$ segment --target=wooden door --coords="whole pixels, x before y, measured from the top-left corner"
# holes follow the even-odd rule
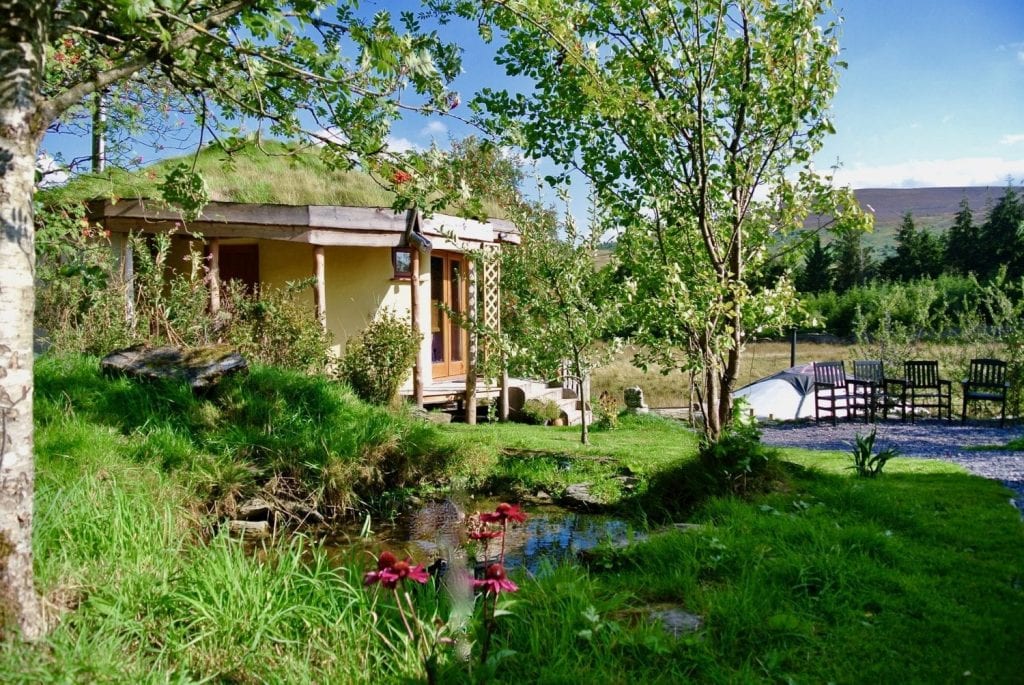
[[[468,333],[449,314],[449,310],[465,316],[467,309],[467,266],[463,255],[435,251],[430,258],[431,288],[431,338],[432,378],[436,380],[465,374],[466,368],[465,360],[468,343]]]

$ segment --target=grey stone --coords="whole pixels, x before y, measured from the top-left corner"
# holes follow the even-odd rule
[[[144,379],[175,379],[187,382],[195,391],[213,387],[222,377],[235,373],[248,372],[248,363],[240,354],[226,346],[208,346],[184,350],[170,346],[151,348],[141,345],[112,352],[101,360],[101,369],[108,373],[119,373]]]
[[[680,638],[687,634],[699,631],[704,626],[704,620],[701,616],[689,613],[676,606],[656,606],[648,608],[648,615],[650,619],[660,622],[666,631],[675,638]]]
[[[632,413],[647,413],[649,409],[645,402],[643,391],[639,386],[624,388],[623,394],[624,400],[627,410]]]
[[[238,508],[238,514],[239,519],[247,521],[268,521],[273,517],[274,508],[270,503],[260,498],[253,498],[241,504]]]
[[[561,503],[570,507],[584,509],[590,509],[603,507],[604,503],[589,492],[590,483],[576,483],[567,487],[561,498]]]
[[[247,540],[257,540],[269,537],[270,533],[270,527],[268,521],[252,521],[232,520],[228,522],[228,529],[231,534],[239,536]]]

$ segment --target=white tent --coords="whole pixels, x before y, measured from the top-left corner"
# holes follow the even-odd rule
[[[735,391],[732,395],[734,399],[742,398],[746,403],[746,409],[752,410],[755,417],[788,420],[815,416],[815,400],[813,363],[790,368],[754,382]],[[840,410],[839,414],[843,415],[844,411]]]

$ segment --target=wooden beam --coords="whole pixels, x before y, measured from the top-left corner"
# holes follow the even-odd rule
[[[420,249],[414,249],[412,253],[411,278],[411,301],[410,305],[412,330],[417,337],[422,336],[420,294]],[[415,405],[420,408],[424,408],[424,393],[422,356],[418,351],[416,355],[413,370],[413,392]]]
[[[210,296],[209,307],[211,315],[215,315],[221,310],[221,284],[219,268],[220,248],[220,238],[210,238],[207,243],[207,248],[209,259],[209,278]]]
[[[324,247],[318,245],[313,248],[314,260],[314,275],[316,283],[314,292],[316,316],[323,330],[327,332],[326,305],[325,251]]]
[[[134,331],[136,319],[135,306],[135,285],[134,258],[132,246],[132,236],[129,232],[123,236],[121,259],[121,274],[125,291],[125,318],[130,330]]]
[[[478,341],[475,331],[477,318],[477,272],[474,259],[470,258],[467,262],[467,307],[468,341],[466,359],[465,419],[467,424],[472,425],[476,423],[477,409],[477,375]]]

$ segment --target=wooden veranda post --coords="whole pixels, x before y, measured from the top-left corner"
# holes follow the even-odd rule
[[[420,292],[420,249],[413,249],[411,257],[411,303],[410,308],[412,329],[418,337],[421,333],[421,317]],[[413,392],[415,405],[421,409],[424,407],[423,370],[421,359],[422,355],[417,353],[413,369]]]
[[[314,265],[315,287],[315,309],[317,318],[323,331],[327,331],[326,306],[325,252],[323,246],[314,246]]]
[[[124,306],[125,318],[130,330],[135,331],[135,286],[134,255],[132,245],[132,237],[131,233],[125,233],[122,246],[121,261],[121,273],[124,286],[125,300]]]
[[[210,301],[209,303],[210,313],[215,315],[220,311],[221,305],[221,286],[219,266],[220,258],[220,238],[210,238],[207,246],[209,259]]]
[[[466,423],[472,425],[476,424],[477,406],[477,377],[478,355],[478,338],[476,333],[477,319],[477,272],[475,260],[471,258],[467,262],[467,319],[468,339],[466,364],[465,417]]]

